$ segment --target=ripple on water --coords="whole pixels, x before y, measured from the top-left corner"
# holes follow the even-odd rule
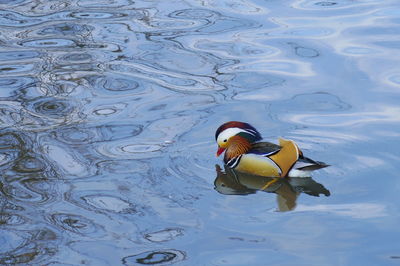
[[[4,150],[5,149],[16,149],[20,150],[23,147],[24,141],[22,136],[16,133],[12,132],[1,132],[0,135],[0,148]]]
[[[149,158],[161,156],[161,152],[165,145],[158,144],[154,144],[150,143],[146,144],[142,143],[143,144],[134,144],[130,141],[126,142],[114,142],[102,143],[97,149],[98,152],[105,156],[112,158],[128,159],[131,158]]]
[[[78,19],[102,19],[119,18],[128,16],[127,14],[123,13],[119,13],[101,12],[71,12],[69,15],[70,17]]]
[[[51,195],[52,191],[37,189],[34,187],[33,182],[26,181],[22,182],[15,182],[9,183],[3,186],[2,192],[8,197],[12,198],[14,200],[23,202],[27,202],[38,205],[43,205],[48,203],[53,200],[55,195]]]
[[[168,16],[172,18],[176,18],[193,19],[208,19],[208,20],[213,17],[218,16],[218,13],[210,10],[204,9],[185,9],[181,10],[178,10],[171,13]]]
[[[40,255],[39,249],[37,249],[37,247],[30,248],[32,247],[24,247],[24,249],[22,250],[17,251],[13,251],[12,254],[7,254],[7,253],[2,256],[0,254],[0,264],[5,265],[27,265]]]
[[[79,0],[77,3],[77,5],[81,7],[92,8],[116,8],[127,7],[131,5],[133,5],[133,3],[135,3],[130,0],[99,0],[95,1],[91,0]]]
[[[13,168],[14,171],[22,173],[30,173],[41,172],[45,170],[46,166],[44,162],[35,157],[29,156],[25,156],[17,159]]]
[[[56,213],[51,215],[50,220],[51,223],[68,231],[78,234],[83,235],[87,235],[93,237],[99,237],[105,235],[104,229],[97,225],[91,220],[83,216],[79,215],[72,214],[66,213]]]
[[[183,236],[183,230],[180,228],[166,228],[166,229],[159,231],[148,233],[144,235],[144,238],[152,242],[165,242],[170,241],[180,236]]]
[[[163,150],[173,142],[173,138],[185,131],[192,127],[194,122],[192,117],[179,117],[176,118],[157,120],[147,127],[145,132],[139,135],[142,137],[135,139],[130,139],[119,141],[112,141],[100,143],[96,148],[99,153],[108,157],[121,159],[148,158],[157,157],[161,155]]]
[[[248,43],[239,41],[231,42],[214,41],[207,39],[197,41],[194,45],[195,48],[200,49],[207,51],[211,51],[210,50],[218,52],[225,56],[242,57],[258,57],[262,56],[263,58],[269,56],[276,54],[280,51],[275,48],[253,43]]]
[[[19,74],[27,72],[34,72],[32,71],[36,68],[36,64],[32,63],[23,63],[19,64],[6,64],[0,65],[0,75],[6,75]]]
[[[396,106],[377,106],[370,111],[350,112],[337,114],[333,113],[321,114],[316,113],[312,114],[292,114],[287,116],[287,121],[304,125],[320,126],[331,127],[344,127],[375,123],[392,123],[400,121],[400,108]]]
[[[335,145],[350,142],[368,141],[370,139],[364,135],[346,132],[340,132],[332,130],[331,131],[321,130],[317,130],[311,127],[309,128],[292,130],[293,135],[289,137],[296,141],[301,147],[305,149],[316,150],[325,149],[321,144]]]
[[[111,94],[113,95],[122,93],[132,95],[136,94],[140,94],[147,90],[146,84],[144,84],[143,80],[139,78],[131,77],[124,75],[113,74],[111,75],[106,75],[102,76],[98,75],[93,76],[89,76],[86,78],[89,82],[92,87],[96,89],[96,93],[102,92],[106,94]]]
[[[297,1],[293,6],[293,7],[301,9],[314,10],[323,10],[340,9],[350,7],[364,5],[369,3],[367,2],[373,2],[371,1],[361,1],[357,2],[350,0],[331,1],[311,0],[304,0],[302,1]]]
[[[79,63],[91,61],[94,59],[93,56],[93,55],[86,53],[70,53],[61,57],[61,61],[68,64],[69,63]]]
[[[186,183],[187,182],[210,182],[209,177],[215,175],[215,153],[213,152],[215,149],[215,142],[203,142],[184,146],[184,148],[180,147],[176,150],[171,150],[169,153],[169,159],[167,168],[170,173],[178,178],[184,179]],[[190,167],[186,166],[190,165]]]
[[[351,105],[348,104],[342,100],[337,96],[329,93],[321,92],[317,92],[315,93],[310,93],[300,94],[295,96],[289,100],[282,102],[277,102],[276,104],[272,104],[270,108],[272,112],[277,114],[281,113],[283,114],[288,112],[297,114],[310,112],[317,113],[327,113],[345,111],[351,109]]]
[[[46,25],[45,27],[41,28],[37,31],[37,35],[44,35],[44,36],[48,35],[55,36],[53,35],[73,36],[71,37],[80,36],[85,36],[90,34],[95,28],[92,26],[86,24],[66,23],[58,23],[60,24]],[[49,38],[50,42],[54,42],[54,46],[55,45],[60,44],[58,45],[65,46],[64,39],[54,39],[54,41],[50,39]],[[42,44],[34,43],[28,43],[33,47],[41,48]],[[39,40],[35,42],[42,42],[42,40]],[[71,45],[67,43],[68,46]]]
[[[143,126],[139,125],[129,124],[109,124],[95,127],[91,127],[87,128],[83,127],[75,127],[61,128],[57,130],[56,134],[61,141],[71,144],[79,144],[101,142],[113,140],[118,140],[127,138],[139,135],[143,131]]]
[[[387,76],[387,80],[391,85],[400,86],[400,73],[396,74],[394,74],[389,76],[388,78]]]
[[[23,50],[21,51],[18,50],[14,51],[10,51],[0,52],[0,60],[5,60],[3,61],[10,60],[17,60],[32,59],[40,57],[40,55],[41,55],[39,51],[29,50]]]
[[[142,19],[146,17],[146,10],[137,8],[123,9],[118,10],[118,12],[105,12],[106,8],[102,10],[98,10],[98,11],[94,9],[87,11],[74,11],[67,15],[69,17],[73,18],[77,20],[95,20],[93,21],[99,20],[101,21],[109,19],[115,20],[116,19],[124,18],[125,20],[130,19]],[[109,9],[108,5],[107,9]]]
[[[93,111],[94,114],[101,116],[106,116],[114,114],[118,112],[118,109],[110,107],[111,108],[100,108]]]
[[[386,17],[391,17],[398,18],[400,14],[400,8],[394,8],[394,6],[386,8],[384,8],[380,9],[372,15]]]
[[[254,72],[239,72],[235,73],[227,73],[219,75],[217,78],[221,85],[228,86],[233,88],[240,89],[240,91],[248,91],[255,90],[267,87],[276,86],[282,85],[285,81],[285,80],[276,76],[270,75],[264,73]],[[242,85],[245,84],[245,87]]]
[[[21,27],[33,25],[43,22],[44,18],[40,17],[37,17],[25,16],[19,13],[7,10],[0,10],[0,26],[13,27]],[[7,3],[9,2],[8,0]]]
[[[122,259],[122,263],[125,265],[136,265],[140,264],[147,265],[167,265],[176,263],[185,260],[186,256],[185,252],[179,250],[171,249],[167,249],[163,250],[160,250],[144,252],[136,255],[127,256]]]
[[[189,21],[178,20],[174,19],[176,20],[153,20],[148,23],[148,25],[155,28],[155,29],[159,29],[161,28],[165,30],[170,29],[176,30],[179,29],[183,29],[195,26],[197,24],[196,23]]]
[[[0,253],[0,264],[2,264],[3,254],[8,254],[6,253],[10,252],[18,247],[23,245],[27,236],[22,236],[18,233],[12,230],[6,229],[8,230],[1,230],[0,228],[0,248],[1,246]]]
[[[400,48],[400,41],[394,40],[396,41],[381,41],[371,42],[375,45],[388,49],[394,49],[399,50]]]
[[[340,51],[344,54],[356,56],[371,55],[380,53],[381,52],[377,49],[372,48],[368,47],[354,46],[349,46],[342,49],[344,50]]]
[[[102,161],[96,164],[99,170],[101,174],[105,172],[108,173],[124,174],[125,173],[146,173],[150,170],[150,166],[144,162],[142,162],[138,160],[123,160],[120,159],[116,160],[112,160]]]
[[[113,212],[117,213],[128,214],[134,214],[138,212],[137,207],[130,203],[118,197],[114,196],[99,194],[94,194],[90,195],[86,195],[79,198],[86,203],[84,207],[90,210],[94,208],[101,211]]]
[[[251,63],[247,63],[237,64],[233,66],[225,67],[220,69],[221,72],[229,72],[233,73],[237,71],[252,71],[261,73],[265,72],[266,73],[274,73],[283,75],[288,76],[301,76],[303,77],[312,76],[315,74],[311,68],[311,66],[309,63],[291,60],[264,60],[262,61],[256,61]]]
[[[24,224],[28,221],[28,219],[20,215],[16,214],[6,213],[3,211],[0,215],[0,226],[16,226]],[[1,239],[0,242],[1,243]]]
[[[288,44],[294,49],[296,55],[300,57],[307,58],[312,58],[317,57],[321,54],[315,49],[311,48],[302,46],[298,44],[293,42],[289,42]]]
[[[243,0],[234,0],[236,1],[228,0],[222,0],[220,1],[208,1],[207,3],[207,7],[208,5],[210,9],[215,9],[222,10],[226,12],[241,13],[251,15],[255,15],[255,13],[267,13],[267,9],[261,6],[256,5],[253,1]]]
[[[71,102],[66,100],[48,97],[40,97],[33,100],[29,101],[23,103],[25,108],[30,111],[38,115],[50,118],[64,118],[70,115],[73,111],[75,107]]]
[[[368,36],[373,37],[377,37],[383,35],[385,35],[389,37],[395,35],[399,36],[398,35],[400,34],[400,30],[398,27],[392,26],[373,26],[370,25],[366,26],[362,26],[354,27],[349,29],[344,32],[350,36],[359,36],[366,37]]]
[[[25,89],[29,87],[34,86],[37,81],[35,78],[26,76],[15,76],[11,77],[4,77],[0,78],[0,97],[4,98],[14,96],[20,93],[18,92]]]
[[[322,2],[317,2],[313,4],[316,6],[329,7],[334,6],[338,4],[337,2],[327,1],[320,1]]]
[[[236,30],[253,28],[259,26],[256,22],[244,19],[243,18],[239,19],[231,17],[225,16],[217,12],[205,9],[185,9],[172,12],[168,17],[177,18],[195,20],[200,20],[205,24],[197,27],[195,32],[196,34],[201,33],[221,33]],[[192,29],[189,33],[188,31],[187,34],[193,34],[194,32]],[[176,35],[176,33],[173,34]]]
[[[19,155],[20,151],[19,149],[4,149],[6,150],[1,149],[0,154],[0,167],[2,168],[7,166],[11,163],[15,163],[14,162]]]
[[[318,126],[334,126],[342,120],[353,119],[347,113],[352,109],[351,105],[345,102],[337,96],[329,93],[321,92],[317,92],[315,93],[310,93],[300,94],[293,97],[291,99],[274,103],[269,106],[269,110],[271,113],[278,114],[279,119],[283,121],[290,121],[296,124]],[[340,138],[346,135],[340,136],[338,137]],[[321,136],[322,138],[323,132]]]
[[[0,0],[0,4],[15,5],[22,3],[28,0]]]
[[[133,64],[110,64],[109,66],[113,71],[117,71],[119,75],[132,75],[133,78],[139,77],[156,83],[164,87],[173,89],[186,91],[191,90],[207,90],[214,89],[214,84],[210,83],[210,79],[206,77],[194,76],[194,75],[189,78],[184,72],[191,72],[197,63],[197,66],[195,72],[203,72],[207,73],[212,70],[211,66],[211,62],[200,56],[187,53],[181,55],[171,51],[163,49],[155,53],[148,53],[140,59],[142,59],[146,61],[157,62],[156,68],[163,69],[163,68],[168,69],[168,71],[162,70],[157,70],[143,65]],[[167,65],[163,64],[168,60],[167,57],[173,58],[172,60],[179,64],[177,61],[181,61],[184,65],[178,70],[170,71],[171,66],[171,62]],[[190,67],[187,65],[190,61],[194,64]]]
[[[56,133],[58,137],[57,139],[64,142],[71,144],[77,144],[90,143],[92,142],[95,135],[95,134],[92,130],[83,128],[75,127],[71,127],[73,128],[61,129],[56,132]]]
[[[121,150],[125,152],[132,153],[142,153],[153,152],[158,151],[162,149],[162,146],[157,144],[129,144],[131,145],[126,145],[121,147]]]
[[[85,177],[89,175],[89,168],[84,159],[79,155],[71,150],[70,147],[56,143],[44,142],[42,144],[43,154],[47,155],[48,159],[54,162],[58,167],[58,169],[62,170],[65,174],[72,176],[79,177]]]
[[[62,71],[73,72],[83,71],[94,72],[98,70],[98,66],[96,64],[88,63],[77,63],[73,64],[60,64],[57,66],[58,70]]]
[[[272,31],[268,34],[269,36],[278,37],[299,37],[314,38],[327,37],[334,34],[335,30],[331,28],[325,27],[292,27],[289,29],[280,29]]]
[[[42,48],[68,48],[77,47],[77,45],[76,41],[70,39],[54,38],[50,38],[46,39],[39,39],[29,40],[23,41],[19,43],[20,45],[25,47]]]

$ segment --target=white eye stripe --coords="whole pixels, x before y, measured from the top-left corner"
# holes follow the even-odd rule
[[[243,132],[249,133],[249,132],[243,129],[238,128],[234,127],[236,128],[230,128],[226,129],[219,134],[217,140],[218,143],[223,142],[223,141],[228,139],[233,136],[237,135],[238,133]]]

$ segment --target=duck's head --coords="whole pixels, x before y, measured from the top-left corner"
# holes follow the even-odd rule
[[[218,150],[216,155],[218,156],[224,152],[229,146],[233,144],[234,140],[241,140],[249,142],[247,143],[252,143],[261,140],[262,138],[260,134],[254,127],[247,123],[235,121],[231,121],[226,123],[225,123],[218,128],[215,134],[215,138],[218,145]]]

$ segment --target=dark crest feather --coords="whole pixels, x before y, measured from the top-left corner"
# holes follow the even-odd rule
[[[253,141],[257,141],[262,139],[261,135],[254,127],[247,123],[236,121],[231,121],[223,124],[218,128],[215,134],[215,139],[217,140],[219,134],[223,131],[228,128],[232,128],[236,127],[238,128],[251,130],[252,134],[253,132],[255,136]]]

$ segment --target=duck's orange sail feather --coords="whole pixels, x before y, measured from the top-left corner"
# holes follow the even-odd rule
[[[290,140],[286,140],[281,138],[279,140],[279,144],[281,147],[280,151],[268,157],[271,159],[280,167],[281,171],[281,177],[285,177],[299,158],[300,155],[302,154],[295,142]]]

